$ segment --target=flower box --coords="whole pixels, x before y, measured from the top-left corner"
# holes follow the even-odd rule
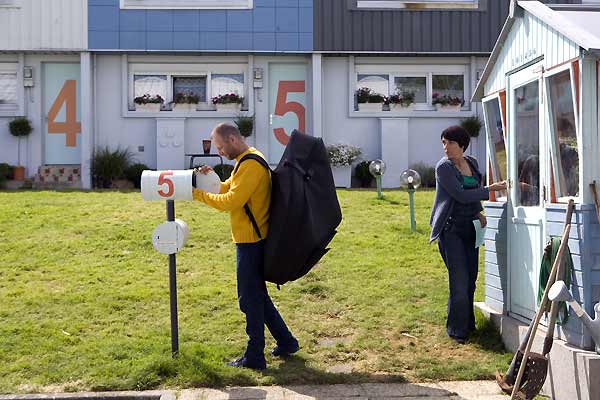
[[[400,103],[393,103],[395,104],[390,104],[390,111],[393,112],[404,112],[413,111],[414,109],[414,103],[411,103],[411,104],[407,106],[403,105]]]
[[[173,106],[173,111],[180,112],[191,112],[196,111],[197,104],[179,103],[175,103]]]
[[[162,103],[146,103],[144,104],[137,104],[135,105],[135,109],[136,111],[149,112],[160,112],[161,104]]]
[[[382,103],[358,103],[358,111],[363,112],[377,112],[382,111]]]
[[[437,111],[446,112],[455,112],[460,111],[462,106],[460,104],[456,105],[449,105],[435,104],[436,109]]]
[[[331,167],[335,185],[336,187],[349,188],[351,185],[351,174],[352,166],[333,166]]]
[[[226,104],[216,104],[216,110],[219,112],[223,112],[236,113],[240,111],[241,109],[241,104],[237,103],[230,103]]]

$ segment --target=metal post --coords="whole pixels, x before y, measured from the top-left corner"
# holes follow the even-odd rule
[[[415,232],[416,230],[416,225],[414,211],[414,195],[415,189],[408,189],[409,197],[410,218],[411,227],[411,231]]]
[[[377,175],[376,177],[377,189],[377,198],[380,199],[382,198],[381,183],[381,175]]]
[[[177,300],[176,270],[176,254],[174,253],[169,255],[169,276],[170,298],[171,335],[172,351],[173,356],[178,355],[178,323]],[[166,203],[167,221],[175,221],[175,215],[174,200],[167,200]]]

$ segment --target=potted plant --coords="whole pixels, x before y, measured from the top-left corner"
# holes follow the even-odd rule
[[[20,159],[20,145],[21,137],[26,137],[31,133],[33,129],[29,120],[25,117],[18,117],[9,122],[9,127],[10,133],[18,139],[18,150],[17,154],[18,158],[18,163],[13,169],[13,179],[19,181],[23,181],[25,176],[25,167],[21,166]]]
[[[219,95],[212,98],[212,102],[216,107],[217,112],[239,112],[243,103],[244,98],[235,93],[231,93],[227,94]]]
[[[407,91],[401,91],[396,94],[389,97],[388,102],[390,105],[390,111],[409,111],[414,109],[415,92]]]
[[[372,182],[374,178],[369,169],[370,161],[362,161],[356,165],[355,170],[355,177],[360,181],[361,187],[367,188],[371,187]]]
[[[466,130],[470,137],[478,137],[483,125],[481,120],[476,116],[471,116],[473,117],[468,117],[460,121],[460,126]]]
[[[336,187],[351,187],[351,171],[352,163],[358,159],[362,153],[360,148],[349,144],[344,144],[340,143],[327,146],[328,157],[330,162],[334,180]]]
[[[254,118],[251,116],[247,116],[239,115],[234,121],[235,124],[240,132],[241,135],[246,138],[252,135],[254,124]]]
[[[173,110],[179,112],[186,112],[195,111],[200,98],[199,96],[194,94],[194,92],[190,91],[188,92],[180,92],[175,95]]]
[[[438,93],[432,93],[432,103],[438,111],[459,111],[464,103],[462,98],[449,95],[441,95]]]
[[[143,96],[139,96],[134,98],[135,108],[136,111],[155,112],[159,112],[162,104],[164,100],[160,95],[156,95],[152,96],[149,94],[144,94]]]
[[[365,112],[371,112],[382,111],[382,106],[385,102],[385,98],[383,95],[376,93],[371,89],[366,87],[362,87],[364,88],[359,88],[356,92],[355,91],[358,105],[358,111]]]

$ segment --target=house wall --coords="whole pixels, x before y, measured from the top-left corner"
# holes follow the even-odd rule
[[[19,0],[16,7],[0,7],[0,50],[79,50],[87,48],[87,0]]]
[[[173,50],[188,51],[192,50],[215,51],[311,51],[313,47],[313,15],[312,0],[254,0],[254,9],[246,10],[172,10],[167,9],[145,10],[120,9],[119,0],[89,0],[89,48],[95,50]]]

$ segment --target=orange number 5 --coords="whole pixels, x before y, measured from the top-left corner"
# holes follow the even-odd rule
[[[305,92],[305,81],[280,81],[279,84],[275,109],[274,114],[278,116],[282,116],[291,111],[297,115],[299,123],[299,131],[305,134],[305,108],[301,103],[290,101],[292,102],[287,102],[287,95],[292,92],[303,93]],[[283,128],[274,128],[274,135],[281,144],[288,145],[289,137]]]
[[[162,185],[166,184],[168,188],[168,191],[166,192],[163,191],[162,188],[158,190],[158,194],[163,197],[170,197],[173,195],[174,191],[174,185],[172,180],[168,178],[165,177],[173,175],[173,171],[165,171],[160,173],[158,181],[158,185],[162,186]]]
[[[81,133],[81,126],[80,122],[77,122],[76,113],[76,80],[66,80],[62,88],[51,107],[48,113],[48,133],[57,134],[66,134],[66,147],[76,147],[76,139],[77,133]],[[64,103],[66,106],[66,115],[65,122],[56,122],[56,118]]]

